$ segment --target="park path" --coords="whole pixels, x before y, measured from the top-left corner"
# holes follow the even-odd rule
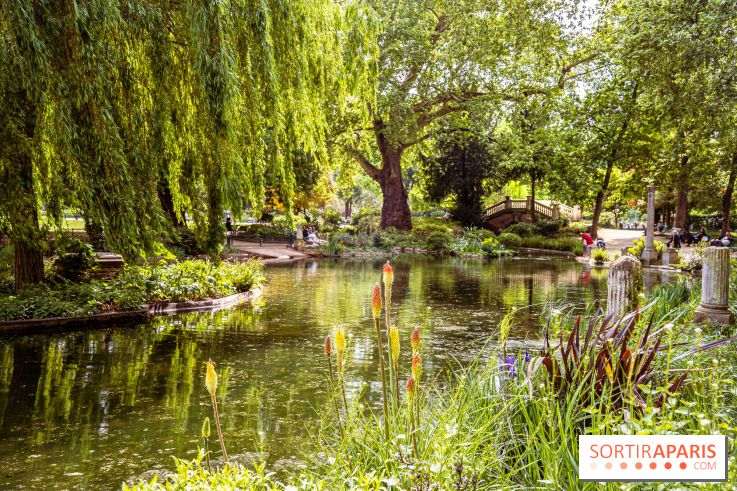
[[[290,248],[285,244],[274,244],[266,243],[262,246],[257,242],[252,242],[233,240],[233,247],[238,250],[250,254],[264,258],[268,261],[275,260],[286,260],[307,258],[307,255],[292,248]]]
[[[605,228],[599,229],[599,235],[605,242],[608,250],[614,251],[618,251],[625,247],[630,247],[633,245],[633,241],[644,236],[644,230],[617,229]],[[664,242],[668,241],[669,237],[665,235],[660,235],[656,234],[654,239]],[[693,246],[682,245],[682,249],[693,249]]]

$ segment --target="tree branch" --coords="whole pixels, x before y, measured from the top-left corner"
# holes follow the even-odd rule
[[[378,182],[380,178],[380,170],[369,161],[361,152],[354,148],[346,148],[347,152],[358,162],[361,167],[366,173],[371,178]]]

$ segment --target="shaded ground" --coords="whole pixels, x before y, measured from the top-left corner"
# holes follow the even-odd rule
[[[233,247],[240,251],[267,259],[281,259],[285,260],[294,259],[306,258],[307,255],[294,249],[290,248],[285,244],[264,243],[262,246],[257,242],[252,242],[233,240]]]

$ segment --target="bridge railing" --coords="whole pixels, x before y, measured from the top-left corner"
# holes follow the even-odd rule
[[[557,203],[552,203],[548,205],[537,200],[533,203],[529,196],[528,199],[514,199],[508,198],[493,205],[485,210],[485,216],[488,218],[506,211],[512,212],[517,211],[531,211],[533,207],[536,214],[550,218],[566,217],[572,220],[579,220],[581,216],[579,208]]]

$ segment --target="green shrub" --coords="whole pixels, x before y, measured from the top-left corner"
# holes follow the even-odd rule
[[[540,249],[555,250],[569,252],[579,255],[583,255],[583,246],[581,240],[573,237],[554,238],[542,237],[544,236],[536,236],[521,238],[521,242],[520,247]]]
[[[149,266],[126,266],[118,277],[107,281],[97,280],[84,284],[65,283],[57,285],[36,285],[22,290],[16,294],[0,296],[0,320],[76,316],[92,314],[114,310],[131,310],[139,308],[145,303],[196,301],[247,291],[257,287],[263,282],[262,265],[256,261],[237,263],[224,262],[217,266],[207,261],[196,260]]]
[[[452,238],[449,247],[451,251],[457,254],[483,254],[482,245],[483,241],[493,236],[492,232],[488,230],[472,227],[463,230],[460,235]]]
[[[368,215],[358,218],[354,223],[356,228],[358,232],[367,234],[371,235],[379,231],[380,227],[380,217],[377,215]]]
[[[535,224],[529,223],[521,222],[519,223],[513,224],[506,228],[503,232],[514,234],[520,237],[527,237],[540,234],[540,230]]]
[[[567,219],[563,218],[562,219],[552,220],[541,220],[536,223],[538,229],[540,234],[550,237],[555,235],[559,233],[567,223]]]
[[[595,249],[594,249],[592,253],[592,257],[596,263],[602,263],[606,262],[610,260],[610,256],[609,252],[603,249],[597,248]]]
[[[427,249],[434,252],[446,252],[449,250],[451,242],[453,238],[450,234],[443,232],[437,231],[439,232],[433,232],[427,239]]]
[[[326,209],[322,214],[321,220],[325,223],[331,225],[336,226],[342,222],[342,215],[335,210],[331,209]]]
[[[520,236],[514,233],[508,232],[504,232],[497,237],[498,242],[507,248],[514,249],[521,247],[522,240]]]
[[[447,221],[439,219],[433,219],[429,220],[423,220],[421,221],[417,220],[413,225],[413,233],[418,236],[425,238],[436,232],[440,232],[448,234],[452,233],[452,227],[448,225]]]
[[[581,233],[587,232],[591,225],[584,222],[571,222],[565,227],[564,232],[578,235]]]

